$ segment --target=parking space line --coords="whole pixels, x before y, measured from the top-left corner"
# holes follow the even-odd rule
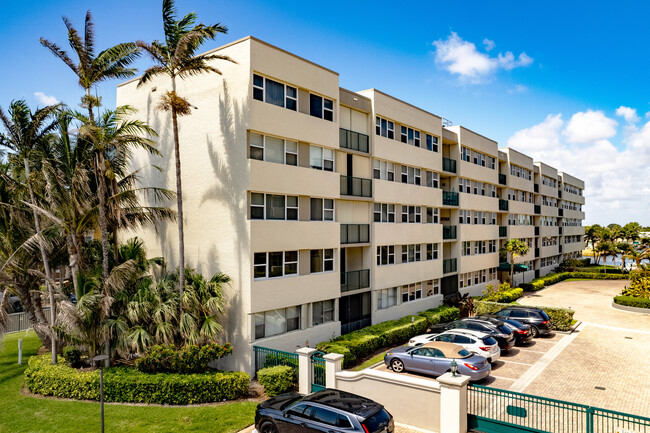
[[[502,361],[505,363],[509,363],[523,365],[532,366],[533,364],[519,362],[507,360],[505,360],[502,358],[498,359]]]
[[[528,349],[524,349],[520,348],[519,350],[533,353],[537,353],[544,354],[548,352],[546,351],[537,351]]]

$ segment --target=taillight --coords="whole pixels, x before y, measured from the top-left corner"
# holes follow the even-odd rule
[[[546,320],[541,323],[543,325],[547,325],[549,322],[549,320]]]
[[[479,347],[480,350],[485,351],[489,351],[490,349],[490,347]]]
[[[414,340],[410,340],[409,343],[413,343],[416,341]]]
[[[477,371],[479,368],[473,365],[468,363],[464,363],[465,366],[475,371]]]
[[[366,426],[364,425],[366,424],[361,423],[363,424],[361,424],[365,432],[365,433],[369,433],[369,432]]]
[[[517,330],[514,332],[517,332],[519,334],[526,335],[527,333],[527,331],[523,330]]]

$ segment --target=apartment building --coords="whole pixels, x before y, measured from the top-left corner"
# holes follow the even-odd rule
[[[220,270],[233,278],[227,290],[228,309],[224,319],[224,339],[234,343],[235,353],[223,367],[251,370],[252,345],[287,350],[316,343],[372,324],[439,306],[445,297],[460,292],[475,295],[508,276],[498,252],[508,238],[523,238],[531,247],[529,254],[517,259],[517,282],[550,272],[564,256],[580,255],[584,182],[511,149],[498,149],[498,143],[460,126],[452,126],[436,115],[374,89],[354,93],[340,87],[337,73],[250,36],[214,50],[237,61],[218,63],[222,75],[206,73],[177,83],[178,91],[194,105],[192,116],[180,118],[180,134],[185,220],[186,263],[208,276]],[[146,183],[175,190],[172,131],[167,114],[155,110],[160,96],[170,85],[163,77],[137,89],[137,79],[118,86],[117,103],[138,109],[136,116],[158,131],[157,143],[163,158],[138,152],[133,161]],[[177,229],[174,223],[135,232],[145,241],[150,256],[163,255],[172,265],[177,259]]]

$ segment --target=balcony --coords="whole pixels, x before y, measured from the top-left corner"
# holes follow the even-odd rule
[[[541,214],[541,206],[539,205],[535,205],[534,208],[534,214],[538,215]]]
[[[457,237],[457,227],[455,226],[443,226],[443,240],[455,240]]]
[[[368,224],[341,224],[340,228],[341,244],[345,244],[368,243],[370,240],[369,231],[370,225]]]
[[[448,206],[459,206],[459,197],[458,193],[454,192],[443,191],[443,199],[442,204]]]
[[[507,178],[505,174],[499,174],[499,184],[502,185],[507,185]]]
[[[503,238],[507,237],[507,226],[499,226],[499,238]]]
[[[360,270],[345,272],[341,272],[341,292],[344,292],[361,289],[370,287],[370,269],[363,269],[365,270]]]
[[[444,259],[443,262],[443,274],[457,272],[457,261],[456,257],[451,259]]]
[[[367,153],[369,152],[369,136],[364,134],[352,131],[346,129],[340,128],[340,132],[339,135],[340,139],[339,143],[341,148],[345,148],[362,152]]]
[[[509,207],[508,205],[508,201],[503,199],[499,199],[499,210],[502,211],[508,211]]]
[[[372,179],[360,178],[349,176],[341,176],[340,183],[340,195],[362,197],[372,197]]]
[[[443,171],[454,173],[456,173],[457,172],[456,167],[456,160],[444,157],[442,161],[443,163],[442,167]]]

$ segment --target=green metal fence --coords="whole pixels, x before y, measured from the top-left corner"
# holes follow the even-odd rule
[[[322,352],[315,352],[311,357],[312,379],[311,392],[316,392],[325,389],[326,385],[326,380],[325,375],[326,373],[325,360],[321,357],[326,354]]]
[[[297,353],[286,352],[268,348],[257,346],[253,346],[255,367],[255,375],[262,368],[272,367],[280,365],[285,365],[294,369],[294,377],[297,381],[299,364],[299,357]]]
[[[487,433],[533,432],[568,433],[650,433],[650,418],[639,416],[558,400],[476,385],[469,385],[468,390],[468,427]]]

